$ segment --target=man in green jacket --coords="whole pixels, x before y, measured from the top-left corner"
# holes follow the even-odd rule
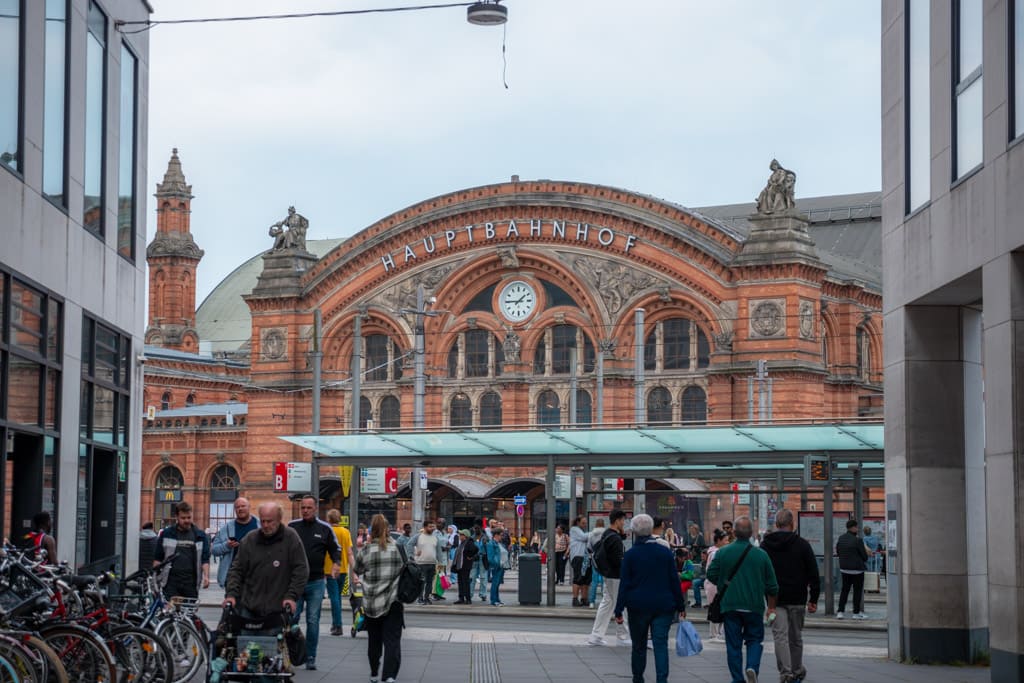
[[[719,550],[707,572],[707,580],[718,587],[724,621],[728,665],[733,683],[756,683],[763,649],[765,603],[767,599],[767,614],[769,623],[774,620],[778,582],[769,556],[761,549],[753,546],[750,541],[753,531],[750,517],[741,517],[734,520],[735,541]],[[747,665],[744,671],[742,647],[745,642],[747,649]],[[735,569],[735,575],[729,580]]]

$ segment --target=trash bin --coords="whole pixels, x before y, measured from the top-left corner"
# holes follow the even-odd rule
[[[540,605],[542,592],[540,555],[535,553],[525,553],[519,556],[518,579],[518,598],[520,604]]]

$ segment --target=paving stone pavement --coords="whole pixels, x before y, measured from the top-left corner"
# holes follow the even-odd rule
[[[630,647],[589,647],[578,633],[569,635],[495,631],[451,631],[417,628],[411,622],[404,634],[402,644],[402,664],[398,680],[402,683],[489,683],[493,681],[513,681],[517,683],[563,683],[579,681],[630,681]],[[905,665],[889,662],[873,648],[829,648],[820,646],[811,649],[806,658],[809,683],[824,683],[862,681],[891,681],[911,683],[979,683],[990,680],[988,668]],[[321,637],[317,671],[298,670],[294,679],[298,683],[369,680],[365,633],[356,637]],[[723,683],[729,681],[724,644],[706,643],[704,652],[694,657],[680,658],[670,651],[670,682],[688,681]],[[773,683],[777,680],[770,642],[765,642],[761,681]],[[648,653],[647,680],[654,680],[653,656]]]

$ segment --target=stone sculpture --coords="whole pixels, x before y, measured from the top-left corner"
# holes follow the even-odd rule
[[[288,211],[288,216],[282,220],[270,226],[268,235],[274,238],[274,244],[270,251],[274,252],[291,249],[306,252],[306,234],[309,224],[308,220],[303,216],[296,213],[294,206],[289,206]]]
[[[796,175],[793,171],[784,168],[777,160],[773,159],[770,164],[771,173],[766,185],[757,198],[757,213],[764,215],[778,214],[787,212],[795,208],[795,200],[794,196]]]

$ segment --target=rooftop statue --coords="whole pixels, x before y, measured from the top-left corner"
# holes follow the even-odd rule
[[[306,234],[309,224],[308,220],[301,214],[297,214],[294,206],[289,206],[288,211],[288,216],[282,220],[270,226],[269,235],[275,239],[271,252],[291,249],[306,252]]]
[[[796,177],[795,173],[782,167],[777,160],[773,159],[770,165],[771,173],[766,185],[757,198],[757,213],[763,215],[786,213],[795,208],[795,201],[794,194]]]

